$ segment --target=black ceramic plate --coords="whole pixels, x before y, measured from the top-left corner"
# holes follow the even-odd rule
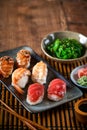
[[[43,102],[39,104],[34,106],[29,105],[26,101],[27,89],[30,83],[31,85],[32,81],[29,82],[29,83],[24,90],[26,92],[22,95],[20,95],[14,88],[11,84],[11,76],[8,78],[1,78],[0,81],[12,94],[23,106],[24,108],[30,112],[35,113],[44,111],[55,107],[63,104],[70,101],[80,97],[82,96],[82,92],[78,88],[74,86],[66,79],[59,73],[55,70],[43,59],[33,51],[30,47],[26,46],[21,46],[23,47],[19,47],[12,50],[5,51],[0,53],[0,57],[6,55],[8,55],[14,58],[15,59],[17,52],[21,49],[25,49],[30,51],[31,55],[31,64],[29,69],[32,70],[32,67],[38,62],[42,60],[43,61],[47,64],[48,68],[47,84],[46,82],[45,87],[45,91],[47,88],[47,87],[50,81],[55,78],[60,78],[66,82],[67,86],[67,91],[65,97],[61,100],[57,102],[51,101],[47,98],[46,93],[46,91],[45,92],[45,96],[43,101],[41,101]]]
[[[87,67],[87,64],[79,66],[72,70],[70,77],[73,83],[79,87],[80,88],[87,90],[87,87],[86,86],[82,86],[77,83],[78,78],[78,74],[77,73],[79,69]]]

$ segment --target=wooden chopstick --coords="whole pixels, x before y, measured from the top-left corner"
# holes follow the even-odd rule
[[[43,126],[42,126],[18,114],[18,113],[15,112],[13,109],[10,108],[9,106],[3,102],[1,99],[0,102],[4,105],[6,108],[8,108],[6,109],[10,113],[19,118],[20,120],[23,121],[29,128],[32,127],[32,130],[37,130],[36,128],[40,129],[40,130],[49,130],[49,129]],[[35,128],[35,127],[37,127]],[[7,109],[8,109],[8,110]]]
[[[21,121],[29,128],[33,130],[38,130],[34,127],[28,122],[24,120],[20,117],[18,115],[14,115],[16,114],[7,109],[2,107],[0,107],[2,109],[5,111],[6,111],[20,119],[20,121]]]

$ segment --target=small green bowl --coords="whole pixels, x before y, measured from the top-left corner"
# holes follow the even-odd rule
[[[51,59],[56,61],[63,62],[67,62],[68,63],[84,59],[86,56],[87,58],[87,37],[79,33],[70,31],[62,31],[58,32],[54,32],[47,35],[42,39],[41,44],[41,48],[44,54]],[[81,57],[72,59],[61,59],[54,57],[53,57],[47,53],[46,48],[47,45],[52,43],[56,38],[63,39],[64,38],[77,39],[75,40],[80,41],[78,42],[84,46],[84,53]]]

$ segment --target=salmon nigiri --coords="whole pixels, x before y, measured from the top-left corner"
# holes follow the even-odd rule
[[[12,57],[8,56],[4,56],[0,58],[0,74],[5,78],[7,78],[11,75],[14,68],[14,59]]]
[[[28,68],[30,65],[31,56],[29,51],[27,50],[21,49],[23,50],[18,51],[16,59],[17,61],[17,66],[19,67],[23,67]]]
[[[33,82],[37,82],[41,84],[45,84],[46,82],[47,75],[48,71],[47,66],[43,61],[38,62],[33,68],[32,71],[32,78]]]
[[[31,74],[29,70],[25,68],[19,68],[15,70],[12,74],[12,84],[16,90],[20,93],[23,93],[23,90],[21,89],[25,88],[26,84],[28,83],[29,77]]]
[[[38,83],[33,83],[35,84],[31,84],[28,88],[27,95],[27,100],[26,98],[27,103],[29,103],[31,105],[35,105],[42,102],[42,101],[44,97],[44,86]]]

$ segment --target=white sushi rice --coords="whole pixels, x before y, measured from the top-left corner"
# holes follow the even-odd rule
[[[48,94],[48,97],[50,100],[57,101],[61,100],[63,97],[61,99],[59,96],[52,94]]]
[[[29,100],[29,96],[27,94],[26,102],[31,105],[35,105],[41,103],[43,101],[44,93],[43,95],[39,97],[37,101],[33,102]]]
[[[25,87],[28,82],[28,77],[29,76],[25,75],[23,76],[19,79],[17,84],[19,84],[17,85],[21,87],[19,88],[25,88]]]

